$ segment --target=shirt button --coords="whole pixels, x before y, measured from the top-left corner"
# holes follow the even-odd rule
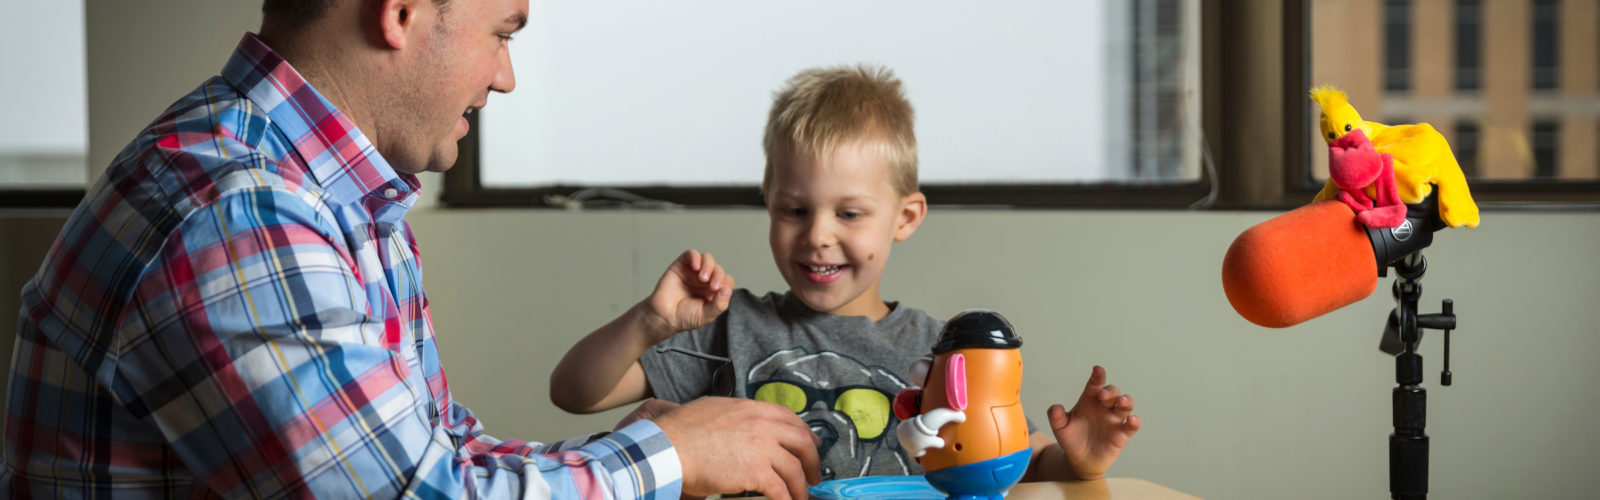
[[[395,198],[398,194],[397,189],[390,187],[392,188],[386,188],[383,195],[387,198]]]

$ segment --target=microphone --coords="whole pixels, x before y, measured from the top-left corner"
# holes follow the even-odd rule
[[[1430,245],[1435,231],[1446,226],[1437,214],[1436,190],[1419,203],[1407,205],[1407,219],[1395,228],[1370,229],[1361,224],[1352,209],[1335,198],[1310,204],[1263,222],[1243,232],[1230,246],[1223,261],[1222,276],[1224,290],[1231,305],[1242,317],[1260,326],[1278,328],[1292,326],[1366,298],[1375,290],[1378,277],[1387,276],[1387,266]]]

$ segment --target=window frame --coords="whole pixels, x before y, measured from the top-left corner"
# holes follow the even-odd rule
[[[86,193],[86,189],[41,188],[36,189],[21,187],[5,187],[0,189],[0,209],[57,208],[73,208],[83,199]]]

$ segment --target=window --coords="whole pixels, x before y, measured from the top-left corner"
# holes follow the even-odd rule
[[[5,16],[0,16],[0,68],[26,69],[26,73],[10,73],[0,80],[0,206],[70,205],[78,199],[86,182],[87,121],[83,3],[79,1],[59,2],[12,2]]]
[[[447,175],[444,202],[455,206],[538,205],[617,188],[616,198],[636,196],[682,204],[760,205],[758,186],[764,161],[759,142],[772,92],[799,69],[864,62],[886,65],[900,77],[916,110],[922,188],[934,204],[1187,206],[1208,196],[1203,106],[1211,89],[1202,86],[1201,14],[1209,0],[1027,0],[990,4],[896,0],[852,5],[852,16],[838,16],[833,9],[794,9],[792,4],[752,4],[740,9],[696,2],[657,4],[622,12],[581,2],[533,3],[532,24],[512,45],[519,90],[491,97],[491,105],[474,119],[457,166]]]
[[[1430,70],[1409,72],[1407,92],[1387,90],[1385,3],[1338,0],[1291,0],[1283,2],[1238,2],[1198,0],[1200,37],[1182,51],[1199,53],[1200,83],[1186,92],[1200,95],[1201,155],[1212,159],[1217,174],[1203,173],[1197,182],[1169,183],[1138,181],[1106,183],[926,185],[925,190],[936,203],[986,203],[1023,206],[1186,206],[1213,187],[1216,208],[1284,208],[1305,204],[1325,182],[1326,147],[1316,132],[1317,112],[1305,93],[1313,84],[1341,85],[1368,119],[1392,120],[1396,117],[1435,124],[1446,136],[1473,183],[1473,196],[1481,203],[1600,203],[1600,151],[1594,127],[1600,127],[1600,85],[1586,84],[1557,93],[1533,91],[1530,72],[1533,37],[1529,35],[1534,0],[1402,2],[1407,18],[1426,21],[1441,36],[1411,39],[1405,53],[1411,62],[1428,62]],[[480,128],[477,124],[463,145],[462,162],[446,176],[446,202],[460,206],[538,205],[542,195],[569,193],[586,186],[548,186],[535,189],[486,186],[479,179],[475,156]],[[641,189],[634,192],[661,199],[696,201],[703,204],[758,204],[754,187],[674,187]],[[1559,117],[1558,134],[1565,144],[1554,179],[1536,179],[1532,148],[1534,120]],[[1600,71],[1600,44],[1591,37],[1575,37],[1584,43],[1562,47],[1564,70],[1578,76]],[[1129,99],[1123,115],[1106,115],[1108,129],[1133,130],[1145,123],[1133,117],[1166,114],[1160,100]],[[1585,33],[1600,16],[1600,2],[1563,2],[1563,33]],[[1148,154],[1130,143],[1106,148],[1124,156],[1106,161],[1132,178],[1152,170],[1134,164],[1164,155],[1158,147]],[[1457,89],[1455,65],[1468,66],[1468,57],[1454,58],[1461,43],[1476,47],[1477,90]],[[1135,18],[1160,18],[1159,4],[1113,2],[1126,5],[1116,25],[1131,26]],[[1476,35],[1451,35],[1452,24],[1475,25],[1452,16],[1457,7],[1477,12]],[[1108,61],[1138,61],[1132,40],[1105,48]],[[787,68],[756,86],[769,88],[797,68]],[[1121,72],[1129,84],[1112,86],[1134,93],[1135,70]],[[736,142],[759,153],[755,138]],[[910,85],[919,80],[897,68]],[[533,72],[519,65],[519,78]],[[927,105],[915,100],[922,114]],[[525,93],[528,80],[518,82]]]
[[[1427,2],[1384,0],[1382,9],[1358,9],[1346,0],[1304,0],[1309,12],[1304,19],[1289,18],[1287,32],[1294,38],[1296,21],[1302,22],[1309,42],[1307,73],[1286,72],[1287,94],[1297,98],[1291,109],[1306,108],[1299,126],[1306,146],[1291,163],[1284,189],[1289,201],[1326,181],[1326,146],[1317,139],[1317,108],[1305,98],[1305,89],[1321,83],[1341,87],[1365,119],[1389,123],[1431,123],[1446,136],[1478,202],[1521,202],[1600,201],[1600,152],[1586,145],[1597,139],[1595,125],[1600,116],[1600,86],[1590,83],[1562,86],[1560,72],[1570,72],[1569,82],[1600,81],[1600,45],[1591,32],[1600,16],[1600,2],[1563,2],[1556,0],[1463,0]],[[1453,36],[1409,37],[1410,45],[1398,50],[1396,33],[1425,28],[1398,21],[1427,22],[1426,31],[1446,34],[1453,25]],[[1418,62],[1452,61],[1408,72],[1402,91],[1396,58],[1406,55]],[[1350,38],[1380,41],[1367,47],[1347,42]]]
[[[1459,121],[1455,123],[1454,133],[1450,140],[1456,160],[1468,178],[1479,178],[1478,167],[1479,128],[1477,123],[1472,121]]]
[[[1534,0],[1532,7],[1532,85],[1535,90],[1554,90],[1558,88],[1559,68],[1559,30],[1560,12],[1559,0]]]
[[[1383,9],[1384,78],[1385,89],[1389,91],[1406,91],[1411,89],[1411,19],[1412,9],[1410,0],[1385,0]]]
[[[1482,0],[1456,0],[1454,8],[1455,24],[1454,41],[1455,89],[1459,91],[1478,91],[1481,86],[1482,16]]]
[[[1533,154],[1533,177],[1540,179],[1552,179],[1556,177],[1558,172],[1560,122],[1553,120],[1538,120],[1532,124],[1531,147]]]

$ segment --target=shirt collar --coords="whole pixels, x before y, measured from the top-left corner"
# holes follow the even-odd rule
[[[414,175],[397,173],[349,118],[332,105],[287,62],[253,33],[246,33],[222,71],[222,77],[251,101],[265,110],[270,119],[292,145],[311,175],[323,189],[330,204],[361,206],[377,223],[397,224],[419,196],[419,183]]]

